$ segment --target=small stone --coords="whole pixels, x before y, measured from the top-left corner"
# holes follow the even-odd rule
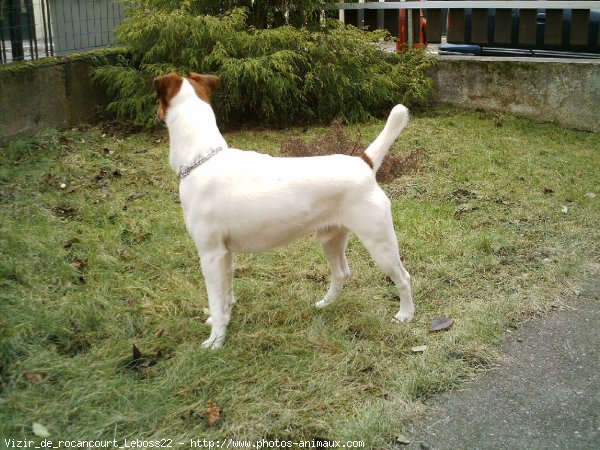
[[[394,439],[394,443],[400,445],[410,445],[411,441],[405,436],[403,435],[399,435]]]

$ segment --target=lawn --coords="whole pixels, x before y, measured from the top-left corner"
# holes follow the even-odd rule
[[[108,126],[55,131],[13,142],[0,149],[0,437],[41,440],[33,431],[33,423],[42,424],[52,440],[67,439],[172,439],[173,445],[193,439],[364,441],[366,448],[390,448],[395,437],[424,410],[424,400],[495,363],[500,338],[524,320],[551,308],[565,308],[600,256],[600,134],[564,129],[554,125],[443,107],[417,112],[391,151],[401,156],[418,150],[421,156],[410,172],[382,186],[391,198],[401,254],[413,280],[416,317],[409,325],[390,322],[399,307],[395,290],[354,237],[349,244],[348,259],[353,274],[337,302],[322,311],[312,307],[328,288],[329,270],[318,245],[310,237],[261,255],[236,255],[235,290],[238,299],[224,350],[206,352],[199,345],[210,333],[205,323],[207,299],[194,246],[185,229],[177,195],[177,182],[167,165],[168,142],[165,133],[131,133]],[[229,145],[277,154],[288,140],[299,137],[311,142],[329,134],[326,128],[282,130],[243,130],[225,134]],[[348,128],[366,144],[380,132],[382,121]],[[455,320],[452,329],[429,334],[431,322],[441,315]],[[428,346],[424,352],[412,352],[414,346]]]

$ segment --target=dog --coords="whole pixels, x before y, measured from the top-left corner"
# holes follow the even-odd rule
[[[393,280],[400,294],[400,308],[393,321],[409,322],[414,315],[410,278],[400,259],[391,213],[391,202],[376,181],[375,175],[391,145],[410,120],[406,106],[395,105],[383,130],[361,156],[337,155],[292,158],[275,157],[255,152],[229,148],[218,128],[210,102],[213,91],[219,87],[219,77],[191,72],[186,78],[174,73],[154,78],[154,85],[159,98],[157,117],[169,130],[169,165],[180,177],[179,192],[186,227],[198,250],[209,302],[211,334],[202,347],[216,349],[223,346],[235,298],[233,292],[233,254],[241,252],[262,252],[312,233],[320,243],[331,268],[331,282],[326,295],[314,305],[321,309],[335,300],[350,272],[345,254],[350,231],[356,235],[382,270]]]

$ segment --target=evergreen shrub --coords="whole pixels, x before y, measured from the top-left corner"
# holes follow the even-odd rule
[[[316,29],[285,26],[267,29],[256,29],[247,25],[248,9],[238,8],[217,16],[198,13],[194,6],[197,2],[154,0],[131,0],[135,7],[131,8],[127,18],[117,30],[118,39],[128,48],[128,56],[119,56],[116,65],[99,67],[94,71],[94,78],[106,87],[115,100],[108,107],[119,117],[146,127],[153,126],[157,100],[152,85],[153,77],[175,71],[185,76],[189,71],[218,74],[221,79],[221,88],[213,98],[213,106],[221,124],[257,123],[274,126],[313,122],[328,123],[335,119],[346,123],[362,121],[387,112],[394,104],[426,99],[433,89],[433,85],[425,70],[434,63],[423,51],[411,51],[401,54],[383,51],[378,44],[390,36],[384,31],[366,32],[328,19]]]

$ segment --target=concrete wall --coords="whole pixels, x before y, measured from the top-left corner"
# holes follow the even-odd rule
[[[66,128],[81,123],[95,122],[101,116],[107,103],[107,96],[103,89],[91,84],[90,73],[93,66],[93,58],[80,58],[80,59],[24,66],[18,70],[1,68],[0,73],[0,142],[5,142],[15,137],[30,135],[47,128]]]
[[[551,121],[568,127],[600,132],[600,60],[549,60],[522,58],[503,59],[468,57],[439,57],[439,64],[431,73],[438,91],[435,101],[452,103],[464,107],[524,116],[541,121]],[[47,128],[66,128],[81,123],[90,123],[98,120],[108,102],[106,94],[102,88],[91,84],[90,75],[94,60],[90,57],[50,64],[38,64],[19,70],[6,70],[0,67],[0,143],[19,136],[29,135]]]
[[[463,107],[483,110],[491,112],[501,112],[530,118],[541,121],[555,122],[566,127],[600,132],[600,60],[576,60],[529,58],[501,58],[458,56],[440,56],[438,65],[431,73],[437,88],[436,101],[455,104]]]

